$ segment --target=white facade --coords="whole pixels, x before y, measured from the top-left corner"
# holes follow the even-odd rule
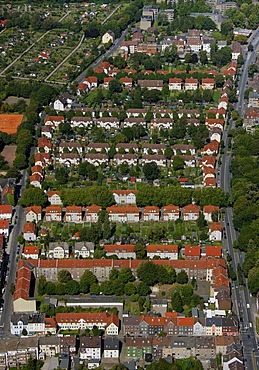
[[[118,192],[120,191],[114,191],[113,193],[114,199],[116,203],[117,204],[121,204],[119,205],[126,204],[130,204],[135,205],[136,203],[136,194],[132,192],[124,191]]]

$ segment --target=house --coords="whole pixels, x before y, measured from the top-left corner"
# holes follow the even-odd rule
[[[170,204],[168,205],[163,207],[161,212],[162,218],[165,221],[176,221],[180,216],[180,210],[179,206],[175,206],[175,205]]]
[[[132,84],[133,82],[132,78],[127,77],[124,77],[120,78],[120,83],[126,88],[130,89],[132,88]]]
[[[110,145],[106,143],[89,143],[87,147],[86,148],[86,152],[89,153],[93,152],[96,153],[108,154],[108,153],[110,149]]]
[[[16,335],[21,336],[24,330],[26,332],[28,336],[35,335],[44,334],[45,330],[45,314],[39,313],[33,313],[28,314],[24,313],[25,314],[14,313],[11,317],[10,327],[10,331],[12,335]]]
[[[167,160],[165,156],[163,155],[158,154],[154,155],[144,154],[142,155],[141,164],[151,163],[153,162],[157,164],[157,166],[162,167],[166,167],[167,164]]]
[[[105,330],[105,335],[118,335],[119,331],[119,320],[118,316],[113,313],[109,314],[108,312],[98,313],[90,313],[82,312],[80,313],[73,312],[69,313],[56,313],[56,321],[60,329],[67,330],[76,330],[80,329],[83,330],[88,329],[92,330],[95,325],[98,329]]]
[[[203,90],[209,89],[207,90],[213,90],[215,85],[215,82],[214,78],[202,78],[202,82],[201,87]]]
[[[102,164],[108,164],[109,160],[109,158],[107,154],[95,153],[97,154],[91,153],[87,154],[86,153],[84,160],[93,165],[97,167],[98,167]]]
[[[220,223],[218,222],[212,222],[209,226],[209,240],[212,241],[216,241],[214,240],[221,241],[222,239],[222,227]]]
[[[23,238],[27,241],[35,241],[37,238],[36,229],[36,225],[33,223],[25,223],[23,229]]]
[[[44,169],[43,167],[39,165],[36,165],[31,167],[31,171],[32,175],[37,174],[41,176],[43,179],[44,173]]]
[[[102,340],[100,336],[80,336],[79,352],[79,356],[80,360],[92,360],[90,359],[100,360],[102,356]]]
[[[186,221],[196,221],[198,219],[199,215],[199,206],[198,206],[194,204],[190,204],[183,207],[182,215],[183,213],[183,220]]]
[[[73,103],[73,99],[71,95],[68,93],[63,93],[55,100],[53,106],[54,110],[59,111],[64,111],[71,108],[71,104]]]
[[[170,78],[169,80],[169,84],[168,84],[170,92],[171,91],[181,91],[183,82],[181,78],[173,77],[175,78]]]
[[[41,188],[42,177],[38,174],[34,174],[30,176],[30,185],[36,187]]]
[[[47,357],[53,357],[58,354],[60,353],[60,339],[59,337],[51,336],[41,337],[43,336],[39,337],[39,357],[44,356],[44,360],[46,356]]]
[[[30,312],[35,313],[36,311],[36,299],[31,297],[32,291],[34,292],[34,289],[31,289],[35,281],[35,277],[33,273],[33,265],[28,261],[23,260],[19,260],[17,268],[15,290],[13,296],[13,312],[15,313],[19,312],[26,313]]]
[[[205,207],[204,205],[203,211],[204,217],[207,222],[211,222],[213,221],[212,219],[212,215],[214,214],[216,215],[217,213],[217,219],[218,217],[220,212],[220,208],[217,206],[210,205],[206,205]]]
[[[170,118],[154,118],[156,119],[152,119],[150,123],[148,125],[148,129],[151,130],[156,130],[171,129],[173,126],[173,120]]]
[[[115,36],[114,32],[113,32],[110,30],[108,30],[102,37],[102,44],[112,43],[113,44],[115,40]]]
[[[64,355],[70,356],[72,355],[73,357],[76,353],[77,349],[77,340],[76,336],[62,336],[64,337],[60,337],[60,353]]]
[[[52,144],[50,140],[49,140],[44,136],[43,136],[39,138],[38,143],[38,151],[42,150],[46,153],[50,153],[50,152],[52,149]]]
[[[6,237],[6,239],[9,235],[9,224],[8,220],[0,220],[0,234]]]
[[[140,146],[138,144],[132,143],[118,143],[115,148],[117,153],[118,152],[123,151],[125,153],[129,153],[131,152],[138,153],[140,149]]]
[[[105,337],[104,340],[104,353],[103,355],[104,359],[110,359],[114,358],[118,359],[119,358],[120,350],[120,342],[118,338],[114,337]]]
[[[176,245],[168,245],[170,244],[162,245],[150,244],[149,246],[148,244],[146,248],[147,252],[147,257],[151,259],[159,257],[161,259],[177,260],[178,258],[178,246]]]
[[[147,113],[147,110],[142,108],[129,108],[131,109],[127,109],[126,112],[127,118],[139,118],[144,117],[144,119]]]
[[[122,204],[131,205],[136,205],[136,198],[137,190],[113,190],[112,192],[114,197],[115,203],[119,205],[124,205]]]
[[[11,205],[7,205],[1,204],[0,207],[0,220],[6,220],[11,221],[12,217],[12,207]]]
[[[69,258],[69,246],[67,242],[50,242],[47,254],[47,258],[52,259],[60,259]]]
[[[130,258],[132,259],[136,259],[135,246],[136,245],[130,244],[107,244],[103,246],[106,253],[106,256],[109,257],[113,255],[115,255],[120,259],[126,259]]]
[[[185,90],[196,90],[198,87],[198,79],[194,78],[190,77],[192,78],[186,78],[185,81],[185,85],[184,83]]]
[[[149,90],[157,90],[162,91],[163,87],[163,80],[138,80],[138,85],[142,88],[147,88]]]
[[[33,259],[37,260],[39,255],[39,247],[37,246],[25,246],[23,250],[22,256],[27,259]]]
[[[119,124],[120,122],[118,118],[116,117],[112,117],[112,116],[110,117],[101,117],[96,120],[96,124],[98,128],[99,127],[104,128],[109,130],[112,129],[119,129]]]
[[[80,154],[80,156],[83,152],[83,146],[78,142],[73,142],[69,141],[71,142],[60,142],[59,147],[58,149],[60,153],[64,153],[66,150],[68,153],[75,152],[76,152]]]
[[[128,153],[122,154],[119,153],[115,154],[113,161],[114,165],[115,165],[119,166],[123,164],[127,164],[129,166],[136,166],[138,163],[138,155],[136,154],[126,154]]]
[[[33,205],[35,206],[26,207],[26,222],[37,222],[41,221],[42,217],[42,208],[41,206]]]
[[[232,48],[232,59],[233,61],[237,61],[237,60],[239,56],[242,52],[242,48],[240,43],[236,41],[234,43],[233,41]]]
[[[148,155],[155,154],[164,154],[166,149],[167,149],[167,146],[163,144],[145,144],[144,148],[143,149],[143,154],[150,154]]]
[[[191,155],[195,155],[196,151],[195,147],[193,145],[187,144],[176,144],[172,146],[173,151],[174,155],[187,155],[187,154]]]
[[[93,122],[93,121],[92,117],[82,116],[83,117],[77,116],[73,117],[72,116],[71,123],[71,127],[74,128],[78,127],[79,128],[90,128],[92,126]]]
[[[45,218],[46,222],[51,222],[56,221],[61,222],[62,220],[62,207],[57,205],[53,205],[46,207]]]
[[[81,206],[77,206],[73,205],[74,206],[68,206],[66,207],[65,218],[65,222],[69,222],[78,223],[82,222],[82,208]]]
[[[217,184],[216,179],[212,177],[207,177],[204,181],[204,185],[205,187],[209,187],[216,188]]]
[[[55,190],[53,191],[48,191],[47,196],[48,196],[48,200],[51,205],[62,205],[61,194],[61,192],[59,191],[55,191]]]
[[[143,210],[143,220],[146,221],[159,221],[159,207],[153,206],[145,206]]]
[[[123,121],[122,126],[123,128],[128,127],[132,127],[136,125],[137,126],[141,126],[145,128],[147,126],[145,118],[137,117],[131,117],[127,118]]]
[[[211,141],[210,143],[205,145],[201,150],[201,154],[204,155],[211,155],[216,154],[218,153],[219,145],[218,141],[214,140],[215,141]]]
[[[78,166],[81,160],[81,159],[80,155],[77,153],[58,153],[55,158],[56,162],[57,163],[58,163],[67,167],[71,167],[73,165]]]
[[[34,157],[35,161],[35,165],[39,165],[43,167],[45,167],[49,165],[52,161],[49,153],[36,153]]]
[[[102,207],[94,204],[93,205],[86,207],[85,216],[85,221],[88,222],[98,222],[98,213],[101,211]]]
[[[123,206],[113,205],[115,206],[107,207],[106,210],[108,212],[109,220],[115,222],[123,222],[121,223],[128,222],[139,222],[139,208],[135,206],[131,205],[132,206]]]
[[[65,119],[65,117],[63,116],[47,116],[44,120],[45,127],[46,126],[50,126],[54,129],[58,128],[61,123],[64,123]]]
[[[200,246],[186,246],[185,248],[185,252],[184,254],[186,259],[196,260],[200,259],[201,254],[201,250]]]
[[[94,247],[94,243],[90,242],[83,241],[79,242],[76,242],[74,248],[75,259],[76,258],[89,258],[89,257],[93,258],[95,246]]]
[[[104,89],[109,89],[109,83],[113,80],[115,79],[112,77],[105,77],[104,80],[103,85],[102,85]]]
[[[206,257],[213,258],[221,258],[222,256],[222,248],[221,246],[213,245],[209,245],[205,247],[205,251]]]

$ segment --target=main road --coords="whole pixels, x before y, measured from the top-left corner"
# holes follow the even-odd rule
[[[255,332],[254,324],[250,306],[250,296],[245,278],[241,284],[233,282],[232,287],[233,307],[239,318],[240,322],[240,336],[243,344],[243,348],[246,370],[259,369],[259,354]],[[242,266],[244,259],[243,253],[234,250],[233,246],[237,238],[237,234],[233,224],[233,208],[225,208],[224,229],[224,236],[225,240],[224,247],[224,252],[232,257],[232,266],[237,274],[238,265]],[[252,52],[246,51],[246,54],[244,64],[242,68],[238,86],[238,101],[235,106],[241,117],[244,113],[244,96],[248,74],[248,66],[255,62],[257,49],[259,45],[259,28],[252,35],[248,41],[253,45],[254,49]],[[235,127],[233,122],[230,118],[229,128],[225,129],[223,134],[224,148],[224,152],[222,156],[222,163],[219,169],[218,182],[222,189],[223,189],[231,195],[231,174],[230,169],[232,154],[231,149],[228,149],[231,138],[228,137],[228,131],[236,128]]]

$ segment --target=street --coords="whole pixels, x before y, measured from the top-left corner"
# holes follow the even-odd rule
[[[9,274],[6,287],[5,288],[5,292],[3,296],[4,302],[3,307],[3,311],[1,315],[0,324],[0,338],[5,338],[10,336],[10,324],[12,311],[13,297],[10,291],[12,284],[15,284],[16,273],[16,269],[17,261],[16,262],[17,254],[17,237],[22,231],[23,226],[24,222],[25,212],[22,206],[17,205],[14,209],[14,214],[13,221],[16,217],[17,223],[12,223],[11,227],[12,227],[7,246],[6,251],[7,255],[7,259],[9,270]],[[24,191],[26,185],[26,181],[27,173],[24,169],[22,178],[20,183],[21,185],[20,194]]]
[[[232,283],[233,309],[239,317],[240,323],[240,335],[243,345],[243,349],[246,369],[259,369],[259,352],[257,346],[257,342],[252,314],[250,304],[250,296],[245,278],[243,284],[239,285],[238,281]],[[232,259],[232,266],[237,275],[237,265],[242,266],[244,259],[244,254],[241,252],[235,251],[233,247],[234,243],[237,239],[237,234],[233,224],[233,208],[225,208],[225,214],[224,223],[226,239],[223,245],[225,257],[228,253]],[[257,29],[250,38],[250,41],[254,47],[254,51],[252,52],[247,51],[247,55],[245,59],[241,75],[240,76],[238,87],[239,92],[238,97],[238,101],[234,106],[242,117],[244,113],[244,93],[246,89],[246,84],[248,76],[248,68],[250,64],[254,63],[256,56],[256,50],[259,44],[259,30]],[[231,195],[231,184],[230,186],[231,177],[230,168],[232,155],[232,151],[228,149],[228,142],[232,139],[228,137],[228,131],[235,128],[232,119],[230,119],[229,128],[223,132],[224,149],[224,153],[222,156],[222,162],[218,178],[220,186],[223,189]]]

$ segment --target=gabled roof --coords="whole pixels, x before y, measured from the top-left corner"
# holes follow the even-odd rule
[[[200,246],[186,246],[185,249],[185,257],[200,257],[201,253],[201,249]]]
[[[12,214],[12,206],[10,205],[2,205],[4,204],[0,205],[0,215],[5,214]]]
[[[23,233],[34,233],[35,235],[36,231],[36,225],[33,223],[25,223],[23,229]]]
[[[42,208],[41,206],[33,205],[35,206],[26,207],[26,214],[30,212],[32,212],[36,214],[37,214],[37,215],[42,213]]]
[[[37,246],[25,246],[23,252],[23,254],[28,255],[34,254],[37,255],[39,254],[39,247]]]
[[[210,246],[206,246],[205,248],[206,252],[206,257],[220,257],[218,258],[222,257],[222,248],[221,246],[211,245]]]
[[[151,245],[147,245],[146,249],[148,254],[149,253],[164,252],[173,253],[178,253],[178,245],[174,245],[164,244],[163,245],[157,244],[150,244]]]
[[[183,213],[199,213],[199,206],[194,204],[190,204],[183,207]]]
[[[135,248],[135,245],[133,244],[123,244],[119,245],[115,244],[105,244],[104,247],[105,251],[109,253],[117,252],[121,253],[126,252],[134,252]]]

